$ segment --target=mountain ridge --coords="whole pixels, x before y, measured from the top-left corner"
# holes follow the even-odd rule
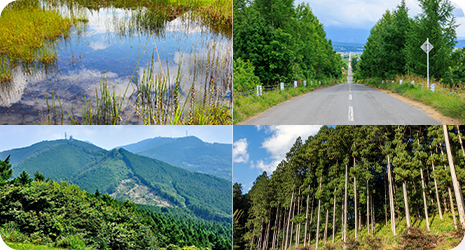
[[[28,147],[0,152],[0,157],[6,158],[7,154],[11,154],[11,160],[20,157],[22,159],[16,159],[13,168],[15,177],[24,169],[31,175],[37,170],[48,178],[58,181],[65,181],[75,184],[93,194],[97,189],[101,192],[110,194],[115,198],[123,201],[127,199],[138,204],[175,207],[184,207],[192,211],[198,217],[210,220],[229,222],[231,217],[232,182],[207,174],[192,172],[182,168],[171,165],[163,161],[131,153],[123,148],[108,150],[103,149],[91,144],[74,139],[49,141],[45,143],[39,142]]]

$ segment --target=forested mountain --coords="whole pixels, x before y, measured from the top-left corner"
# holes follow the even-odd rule
[[[376,235],[380,231],[375,229],[377,225],[390,225],[389,232],[384,232],[391,237],[418,232],[412,225],[418,225],[418,221],[427,221],[424,230],[428,232],[432,223],[438,223],[451,214],[454,222],[445,227],[451,231],[465,226],[465,214],[463,201],[465,176],[465,154],[463,138],[465,131],[465,126],[447,126],[339,126],[335,128],[323,126],[318,133],[303,140],[299,137],[271,176],[265,172],[258,176],[253,186],[247,194],[243,196],[240,183],[234,184],[234,249],[292,249],[302,246],[323,246],[330,242],[334,243],[335,235],[339,233],[342,242],[355,246],[357,241],[361,241],[360,231],[367,231],[366,236]],[[430,233],[434,236],[416,235],[414,240],[421,245],[420,249],[432,249],[449,236],[438,236],[436,231]],[[405,241],[388,239],[380,241],[376,248],[383,248],[383,244],[399,242],[395,249],[416,249],[405,245]],[[464,234],[463,230],[453,234],[461,240]],[[399,223],[405,224],[406,233],[399,231]],[[348,230],[353,232],[354,239],[349,239]],[[335,249],[328,245],[326,249]]]
[[[10,181],[11,171],[8,158],[0,161],[0,215],[0,233],[4,241],[16,243],[34,243],[27,246],[42,245],[75,249],[169,249],[186,250],[207,249],[230,250],[232,245],[231,233],[232,229],[230,223],[209,222],[204,220],[191,219],[140,209],[133,203],[129,201],[122,202],[115,199],[106,194],[101,195],[98,191],[92,194],[66,182],[59,183],[49,179],[45,180],[45,176],[36,172],[33,179],[25,172]]]
[[[173,207],[185,207],[201,218],[218,221],[230,222],[232,213],[231,208],[231,182],[207,174],[195,173],[173,166],[161,161],[133,154],[123,149],[116,149],[108,151],[74,139],[75,140],[59,140],[39,143],[26,148],[7,151],[2,153],[0,157],[6,158],[7,155],[11,155],[11,159],[21,156],[22,160],[13,167],[13,177],[18,176],[20,172],[24,170],[31,174],[37,171],[51,179],[58,181],[67,181],[80,187],[92,193],[97,190],[123,201],[127,199],[135,203],[140,204]]]
[[[232,154],[232,145],[219,143],[207,143],[194,136],[190,136],[179,138],[168,138],[158,137],[141,141],[136,143],[120,147],[133,153],[144,156],[163,161],[169,164],[195,172],[200,172],[216,176],[224,179],[230,181],[232,180],[232,168],[231,164]]]
[[[333,49],[331,40],[327,39],[323,25],[313,13],[309,4],[304,3],[294,6],[294,0],[256,0],[252,1],[234,0],[233,8],[234,14],[234,46],[233,50],[235,79],[246,79],[237,75],[248,71],[253,67],[253,73],[263,85],[274,85],[280,82],[290,82],[296,80],[322,80],[341,77],[343,63],[340,56]],[[234,86],[242,85],[247,83],[235,81]]]

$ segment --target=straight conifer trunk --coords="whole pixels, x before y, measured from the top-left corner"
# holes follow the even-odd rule
[[[289,228],[291,216],[292,205],[294,196],[294,192],[293,190],[292,195],[290,205],[288,218],[286,234],[285,244],[285,248],[283,249],[288,249],[288,238]]]
[[[437,182],[435,177],[433,177],[434,181],[435,187],[436,196],[438,209],[441,221],[442,220],[443,220],[442,210],[440,204],[439,194],[438,191]],[[435,170],[434,162],[432,160],[432,166],[434,172]],[[431,154],[432,156],[432,151]]]
[[[390,207],[391,221],[391,229],[394,234],[395,235],[396,235],[395,220],[394,199],[393,201],[393,188],[391,172],[390,159],[389,154],[387,155],[388,159],[388,167],[387,165],[388,171],[389,190]]]
[[[372,219],[372,224],[371,222],[372,230],[372,236],[374,235],[375,223],[375,217],[374,202],[373,196],[371,195],[371,203]]]
[[[334,192],[333,199],[334,197],[333,202],[333,225],[332,223],[333,227],[332,238],[332,243],[334,243],[335,232],[336,224],[335,225],[336,221],[336,198],[335,193],[337,189],[335,187]]]
[[[284,215],[283,222],[283,237],[281,247],[282,250],[286,249],[284,248],[285,246],[285,236],[284,238],[285,231],[286,226],[287,228],[287,223],[286,216],[287,218],[286,210]]]
[[[384,171],[383,175],[384,179],[385,191],[385,201],[384,205],[385,213],[385,223],[387,226],[387,189],[388,185],[387,187],[386,177],[386,173]]]
[[[308,220],[308,213],[309,199],[310,187],[310,183],[308,186],[307,200],[306,203],[306,215],[305,224],[304,241],[304,248],[306,245],[307,236]]]
[[[449,197],[450,199],[451,209],[453,217],[455,229],[457,229],[457,223],[455,215],[455,211],[453,203],[452,195],[451,193],[451,189],[449,185],[448,187]],[[444,155],[443,150],[441,145],[440,148],[442,157],[444,157]],[[446,166],[444,162],[444,167],[446,170]],[[446,210],[447,212],[447,208],[445,208]],[[447,204],[446,201],[445,204]]]
[[[354,197],[355,213],[355,239],[357,240],[358,227],[357,204],[357,195],[356,186],[357,186],[356,182],[356,178],[354,175]],[[355,157],[354,160],[355,162]]]
[[[280,220],[278,219],[279,217],[279,202],[278,202],[276,214],[275,221],[275,229],[273,231],[272,248],[275,249],[276,249],[276,241],[277,237],[279,234],[279,226]]]
[[[346,163],[345,182],[345,193],[344,210],[344,243],[346,242],[346,238],[347,222],[347,183],[348,179],[347,172],[347,165]]]
[[[324,238],[324,242],[325,246],[327,242],[327,236],[328,220],[328,214],[329,216],[328,211],[328,209],[326,209],[326,220],[325,227]]]
[[[289,243],[289,249],[293,248],[292,247],[293,232],[294,228],[294,223],[293,221],[289,222],[291,223],[291,229]],[[294,219],[295,215],[295,203],[297,202],[294,202],[292,210],[292,220]]]
[[[448,187],[448,191],[450,200],[451,209],[454,222],[455,229],[457,229],[457,223],[456,219],[454,206],[453,204],[453,200],[452,196],[451,189],[452,188]]]
[[[422,189],[424,204],[424,209],[425,215],[427,226],[427,230],[430,231],[429,221],[428,214],[426,199],[425,186],[423,174],[423,170],[424,169],[420,168],[421,177],[422,185]]]
[[[312,201],[311,212],[310,225],[312,225],[313,221],[313,214],[314,204],[315,196],[316,195],[312,194]],[[311,230],[309,230],[309,235],[308,244],[306,245],[310,246],[311,238]]]
[[[406,181],[405,179],[402,183],[403,187],[404,203],[405,208],[405,212],[407,223],[407,228],[411,227],[410,220],[409,208],[408,203],[407,192],[406,185]]]
[[[319,198],[318,205],[318,211],[317,224],[316,241],[316,248],[318,248],[319,240],[319,233],[320,217],[320,210],[321,202],[321,198]],[[320,185],[319,190],[321,190],[321,177],[320,180]]]
[[[300,221],[297,225],[296,232],[296,237],[295,248],[298,248],[300,240]],[[298,218],[300,214],[300,207],[301,203],[300,205],[301,200],[300,189],[299,190],[298,206],[297,209],[297,214]]]
[[[462,225],[462,227],[465,227],[465,213],[463,205],[463,197],[462,190],[460,186],[460,184],[457,179],[455,168],[453,161],[449,140],[449,136],[448,132],[447,125],[443,125],[446,147],[448,159],[454,190],[460,221]]]
[[[366,219],[367,218],[366,222],[367,226],[367,234],[369,234],[369,226],[370,224],[369,215],[370,217],[369,213],[370,209],[369,208],[370,204],[369,193],[369,186],[368,179],[366,180],[367,192],[367,215]]]

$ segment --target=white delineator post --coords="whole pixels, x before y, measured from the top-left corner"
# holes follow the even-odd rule
[[[427,88],[429,88],[429,53],[433,48],[432,44],[429,43],[429,39],[428,37],[426,41],[421,47],[427,54]]]

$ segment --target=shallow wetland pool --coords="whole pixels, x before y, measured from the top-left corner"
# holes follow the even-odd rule
[[[209,123],[226,124],[230,122],[229,117],[216,122],[213,114],[196,120],[196,113],[222,112],[225,117],[230,116],[232,73],[232,42],[229,30],[215,29],[192,10],[174,12],[164,17],[152,9],[141,7],[122,8],[104,7],[93,9],[75,5],[52,6],[42,2],[42,8],[53,9],[65,16],[80,16],[87,20],[73,25],[67,37],[60,37],[52,41],[50,46],[56,55],[56,59],[49,63],[10,63],[11,79],[0,84],[0,124],[167,124],[171,123],[196,124]],[[215,106],[218,110],[208,111],[209,106]]]

